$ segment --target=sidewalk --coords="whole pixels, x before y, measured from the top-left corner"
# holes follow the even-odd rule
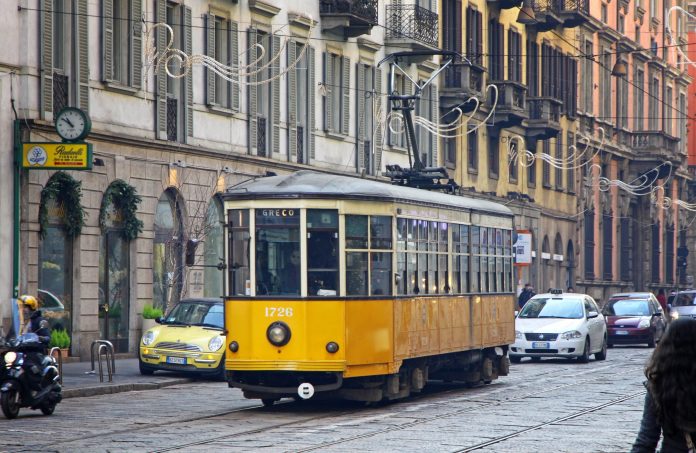
[[[153,390],[168,386],[191,382],[193,379],[185,375],[164,371],[155,372],[155,375],[145,376],[139,373],[138,358],[115,359],[115,371],[112,382],[108,382],[108,376],[106,364],[102,361],[102,367],[104,375],[104,382],[100,382],[99,375],[99,367],[95,360],[95,373],[89,373],[91,366],[90,361],[82,362],[64,363],[62,368],[63,376],[63,398],[70,398],[92,396],[138,390]]]

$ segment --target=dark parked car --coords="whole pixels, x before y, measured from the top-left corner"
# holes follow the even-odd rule
[[[649,348],[654,346],[661,338],[666,328],[667,320],[660,304],[652,293],[645,292],[643,293],[628,293],[616,294],[609,299],[603,310],[608,326],[608,341],[610,347],[616,344],[647,344]]]

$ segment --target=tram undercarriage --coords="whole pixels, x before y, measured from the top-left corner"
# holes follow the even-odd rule
[[[438,380],[448,382],[461,382],[471,385],[488,384],[499,377],[508,375],[510,363],[507,354],[507,346],[473,351],[466,351],[442,355],[405,360],[397,374],[382,375],[344,379],[341,372],[249,371],[227,371],[228,386],[242,389],[245,397],[251,399],[260,399],[268,406],[283,397],[301,398],[298,388],[303,384],[312,384],[314,399],[340,399],[367,402],[375,402],[405,398],[411,394],[420,392],[429,380]]]

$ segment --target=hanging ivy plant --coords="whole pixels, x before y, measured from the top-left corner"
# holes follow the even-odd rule
[[[99,221],[100,228],[104,230],[106,226],[108,205],[113,204],[114,209],[122,214],[123,220],[123,226],[122,235],[125,240],[134,240],[143,229],[143,222],[136,217],[137,207],[143,199],[137,193],[135,188],[121,179],[117,179],[109,185],[104,194],[100,210]]]
[[[49,180],[41,192],[41,196],[39,214],[40,236],[43,238],[48,227],[48,200],[54,200],[57,205],[62,207],[64,212],[63,217],[63,227],[66,234],[69,238],[74,238],[80,234],[85,222],[85,218],[86,214],[81,204],[82,193],[81,192],[81,182],[76,180],[68,174],[62,171],[57,171]]]

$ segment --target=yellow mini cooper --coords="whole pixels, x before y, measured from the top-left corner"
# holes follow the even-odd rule
[[[214,298],[182,299],[167,315],[156,320],[159,325],[149,329],[142,336],[139,349],[139,365],[141,374],[150,375],[157,370],[164,370],[211,375],[218,378],[224,378],[224,358],[225,344],[223,303],[221,299]]]

